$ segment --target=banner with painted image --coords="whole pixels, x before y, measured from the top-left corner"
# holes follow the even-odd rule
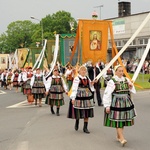
[[[108,38],[108,29],[109,25],[108,21],[94,20],[93,21],[89,20],[82,20],[82,31],[81,35],[82,37],[80,38],[82,42],[82,63],[84,63],[90,60],[92,60],[93,63],[100,61],[106,62],[107,56]]]
[[[24,67],[24,65],[27,59],[29,52],[30,51],[26,48],[20,48],[22,49],[18,49],[18,66],[19,68]]]
[[[0,69],[6,69],[8,66],[8,56],[10,55],[6,54],[0,54]]]

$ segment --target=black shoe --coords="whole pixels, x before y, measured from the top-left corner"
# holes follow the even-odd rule
[[[60,115],[59,112],[59,108],[57,108],[57,110],[56,115],[59,116]]]
[[[55,114],[54,109],[53,111],[53,107],[51,107],[51,113],[54,114]]]
[[[88,134],[90,133],[87,128],[88,124],[88,122],[84,122],[84,124],[83,131]]]
[[[75,130],[77,131],[79,127],[79,119],[76,119],[75,126]]]
[[[91,133],[87,130],[89,129],[83,129],[84,132],[88,134]]]
[[[37,100],[35,100],[35,105],[37,105]]]
[[[102,103],[98,103],[98,106],[103,106],[103,104]]]

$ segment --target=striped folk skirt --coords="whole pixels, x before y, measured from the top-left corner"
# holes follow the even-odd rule
[[[13,81],[13,87],[20,87],[19,83],[17,82],[19,81]]]
[[[31,89],[30,82],[31,80],[30,79],[26,81],[23,85],[23,93],[26,94],[31,94]]]
[[[133,102],[131,100],[129,95],[127,94],[114,94],[113,97],[110,109],[110,113],[108,115],[104,110],[104,126],[112,127],[117,128],[121,128],[125,126],[130,126],[134,125],[134,117],[136,116],[136,112],[135,111]]]
[[[90,118],[88,117],[93,118],[94,116],[94,109],[92,108],[86,109],[82,109],[74,108],[74,106],[72,104],[71,100],[70,100],[68,112],[67,118],[75,119],[79,119]]]
[[[33,96],[34,94],[34,99],[40,99],[45,98],[45,87],[33,87],[31,93],[32,91]]]
[[[65,104],[64,100],[63,93],[59,94],[55,94],[49,93],[51,94],[47,96],[46,99],[45,104],[47,104],[53,106],[63,106]]]

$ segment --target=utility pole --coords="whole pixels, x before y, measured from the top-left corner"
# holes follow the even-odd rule
[[[95,8],[99,8],[100,10],[100,16],[99,14],[100,21],[101,19],[101,8],[105,5],[100,5],[98,6],[93,7]]]
[[[33,16],[29,17],[32,19],[38,20],[41,24],[41,28],[42,36],[42,48],[44,46],[43,39],[43,24],[42,20],[38,19]]]

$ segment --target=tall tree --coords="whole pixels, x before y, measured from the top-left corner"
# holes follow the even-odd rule
[[[55,32],[59,34],[63,34],[72,33],[70,25],[70,22],[73,22],[74,24],[74,28],[76,28],[77,24],[77,23],[73,17],[70,16],[72,15],[68,12],[64,11],[60,11],[56,12],[56,14],[48,15],[44,18],[42,20],[43,23],[44,35],[49,37],[46,38],[54,38],[54,34],[53,33]],[[75,32],[75,31],[76,30],[72,31]]]
[[[4,34],[0,35],[0,52],[6,53],[15,51],[15,49],[22,47],[24,47],[35,46],[36,42],[40,42],[41,44],[42,38],[42,28],[43,30],[43,37],[47,39],[54,39],[54,33],[63,34],[71,33],[75,33],[76,31],[77,30],[72,30],[72,28],[70,26],[70,22],[73,22],[74,26],[74,29],[76,29],[77,25],[77,24],[76,20],[72,17],[70,13],[65,11],[59,11],[54,14],[50,15],[50,14],[43,18],[40,23],[36,24],[35,24],[28,20],[22,21],[17,21],[13,22],[8,25],[7,30]]]
[[[31,38],[33,34],[35,31],[35,26],[37,26],[30,21],[26,20],[24,21],[17,21],[13,22],[8,25],[7,30],[5,35],[5,39],[4,40],[4,35],[2,36],[3,41],[1,41],[1,45],[3,44],[7,45],[7,47],[11,48],[12,51],[16,51],[14,50],[21,47],[26,47],[30,45],[32,43],[32,39]],[[5,52],[9,51],[5,49]]]

